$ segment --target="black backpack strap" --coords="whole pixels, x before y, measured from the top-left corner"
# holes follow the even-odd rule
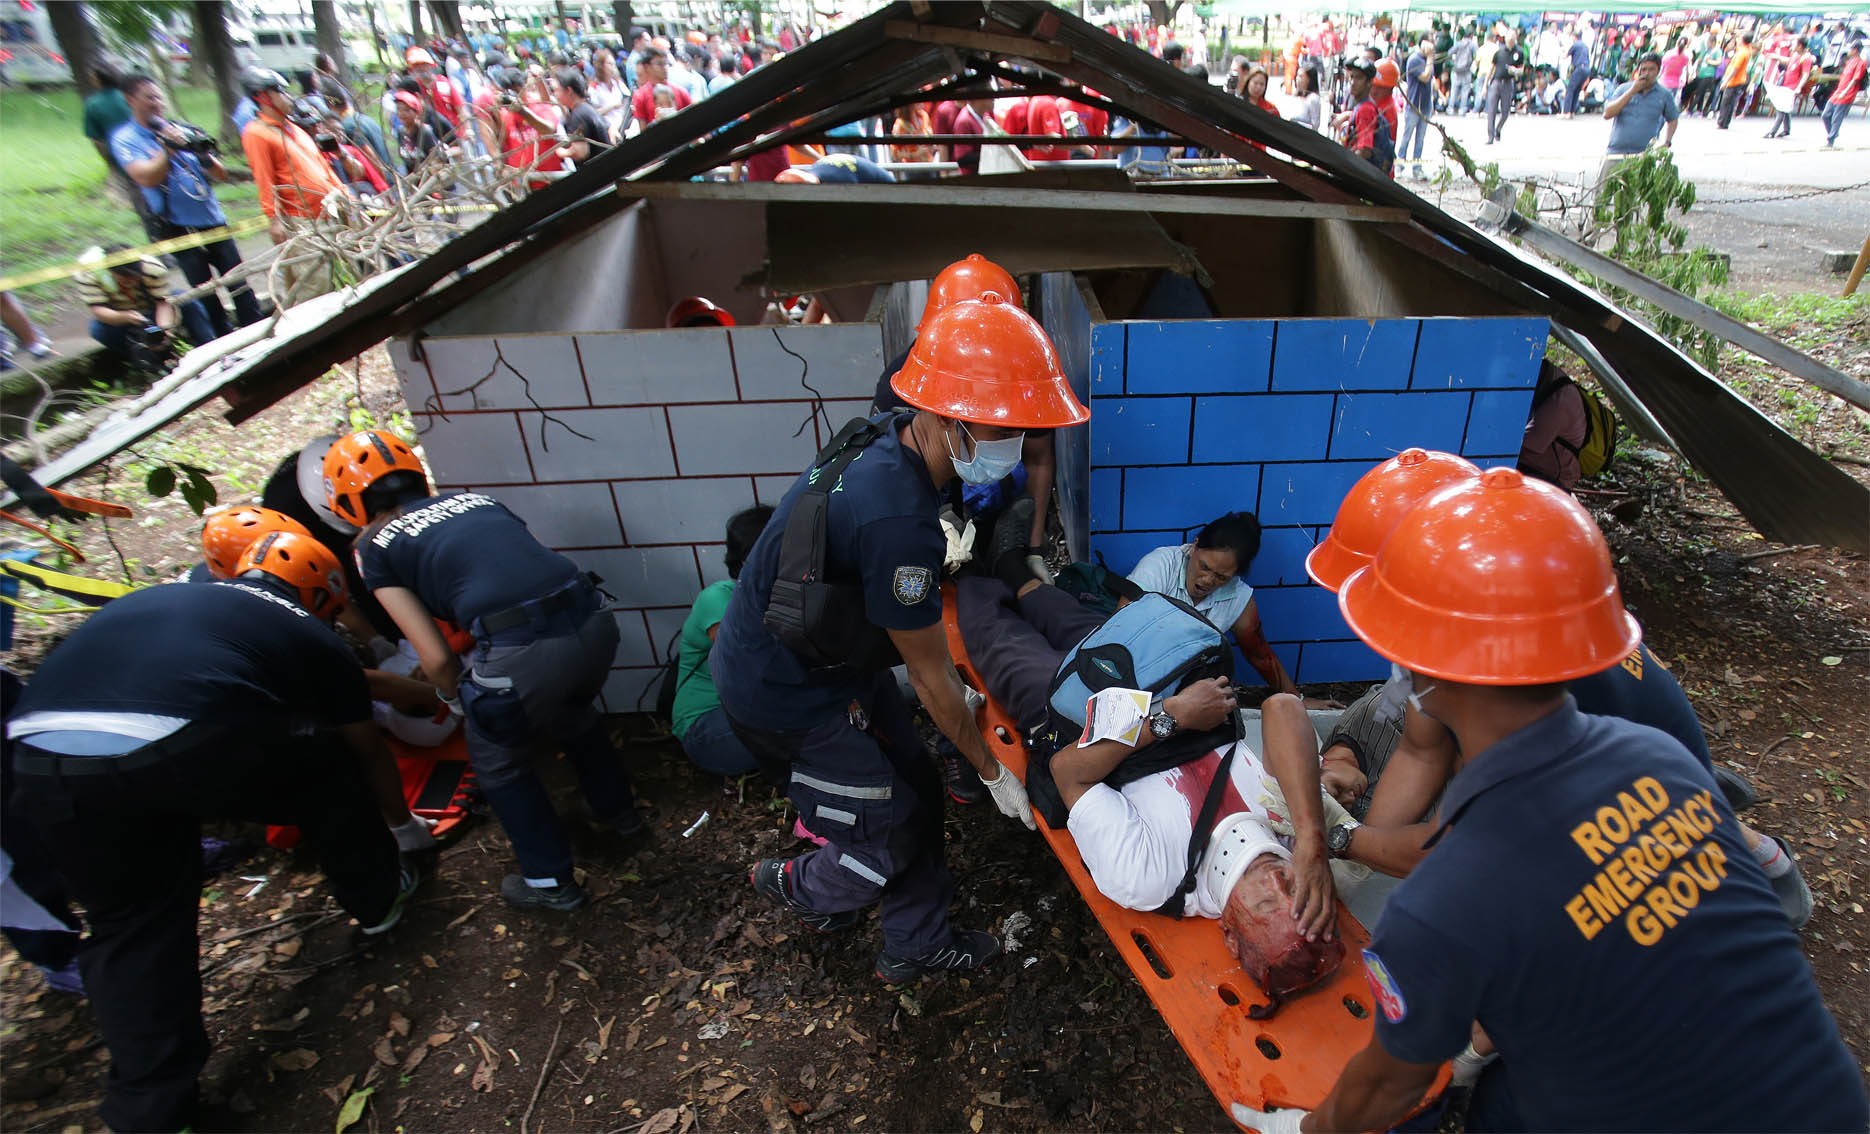
[[[844,471],[888,426],[869,419],[857,418],[848,421],[819,453],[807,475],[807,486],[795,503],[782,535],[776,573],[763,621],[782,643],[796,650],[811,651],[806,591],[824,580],[827,566],[827,533],[828,495],[838,483]]]
[[[1183,876],[1172,896],[1153,912],[1178,919],[1183,916],[1185,899],[1194,889],[1200,861],[1214,826],[1225,789],[1231,777],[1231,767],[1238,744],[1229,746],[1219,763],[1215,775],[1205,795],[1201,809],[1193,824],[1187,854],[1187,863]]]

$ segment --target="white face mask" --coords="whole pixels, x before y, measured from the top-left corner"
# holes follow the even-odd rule
[[[1400,719],[1404,714],[1405,706],[1412,707],[1419,713],[1427,715],[1421,703],[1421,697],[1436,689],[1433,685],[1419,692],[1414,690],[1412,674],[1397,663],[1392,662],[1392,674],[1385,683],[1379,696],[1373,715],[1378,722],[1386,723]]]
[[[1011,472],[1020,463],[1024,433],[1000,440],[975,440],[963,423],[959,428],[972,444],[974,451],[971,459],[964,461],[955,452],[951,435],[947,436],[947,446],[957,474],[964,482],[973,485],[987,485],[996,483]]]

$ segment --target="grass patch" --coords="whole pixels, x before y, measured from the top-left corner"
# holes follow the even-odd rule
[[[1705,302],[1732,318],[1771,330],[1781,330],[1803,325],[1824,329],[1838,328],[1863,317],[1869,312],[1864,293],[1846,297],[1814,293],[1783,295],[1722,292],[1703,297]]]
[[[0,138],[4,138],[7,157],[0,167],[0,242],[6,275],[70,261],[90,245],[118,241],[136,246],[148,241],[137,215],[109,188],[102,159],[82,132],[81,100],[75,90],[40,92],[15,89],[0,95]],[[236,152],[222,155],[237,181],[217,187],[217,195],[231,224],[259,215],[256,187],[247,179],[245,159]],[[176,117],[212,128],[220,114],[213,90],[180,86],[169,93]],[[19,293],[40,320],[50,318],[51,309],[73,306],[73,286],[67,279],[23,289]]]

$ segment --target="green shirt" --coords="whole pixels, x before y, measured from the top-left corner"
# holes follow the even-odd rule
[[[720,707],[708,662],[713,643],[708,632],[721,622],[736,584],[731,580],[720,580],[703,589],[697,597],[681,630],[677,685],[672,716],[672,727],[678,738],[683,737],[695,720]]]
[[[101,90],[87,98],[83,103],[82,124],[84,136],[92,141],[108,143],[112,133],[131,118],[131,112],[124,95],[118,90]]]

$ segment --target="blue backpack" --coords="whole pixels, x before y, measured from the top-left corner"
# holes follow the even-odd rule
[[[1389,121],[1371,99],[1364,100],[1371,104],[1375,113],[1375,121],[1373,131],[1373,152],[1369,161],[1385,174],[1392,174],[1395,156],[1395,141],[1390,129]]]
[[[1032,804],[1054,829],[1064,829],[1068,812],[1049,769],[1051,754],[1077,741],[1083,733],[1085,706],[1093,693],[1112,687],[1143,689],[1159,696],[1175,693],[1194,681],[1233,674],[1226,637],[1192,606],[1165,595],[1150,593],[1124,607],[1079,642],[1066,656],[1052,682],[1046,721],[1026,731],[1030,752],[1027,786]],[[1208,732],[1179,732],[1168,740],[1145,747],[1126,758],[1102,781],[1115,788],[1198,758],[1240,736],[1237,716],[1233,725]]]

